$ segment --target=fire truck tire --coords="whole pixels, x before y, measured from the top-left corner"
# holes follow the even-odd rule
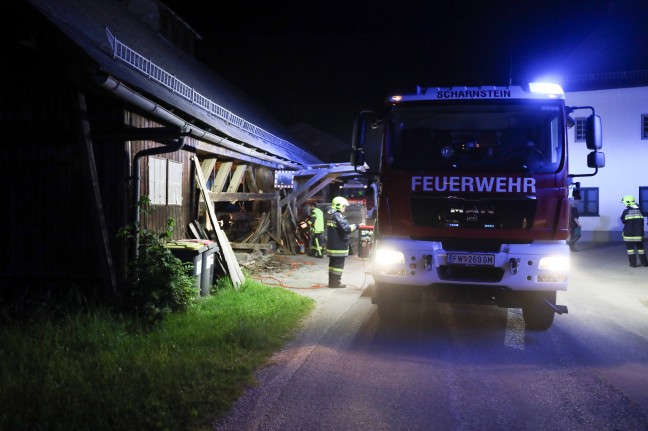
[[[376,282],[375,284],[374,301],[377,306],[379,317],[384,320],[392,320],[398,317],[400,313],[400,309],[404,299],[399,291],[403,286],[393,285]]]
[[[532,293],[529,293],[523,304],[522,309],[526,329],[534,331],[543,331],[549,329],[552,325],[555,315],[555,311],[545,302],[547,301],[552,304],[556,304],[556,292],[536,292]]]
[[[377,303],[378,317],[379,315],[380,320],[385,321],[392,321],[398,318],[400,313],[401,303],[397,302],[391,302],[383,301]]]
[[[375,285],[375,297],[373,302],[378,306],[378,313],[380,318],[387,320],[399,317],[401,307],[403,303],[410,302],[420,303],[422,299],[422,289],[411,286],[395,285],[377,282]]]

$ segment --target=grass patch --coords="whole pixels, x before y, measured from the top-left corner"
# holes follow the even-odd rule
[[[291,338],[300,321],[314,306],[313,300],[281,288],[266,286],[248,278],[238,291],[228,285],[190,306],[186,312],[171,315],[153,329],[143,330],[139,324],[101,309],[52,319],[44,317],[36,321],[13,323],[0,328],[0,430],[208,430],[212,423],[226,413],[248,385],[254,385],[254,371]]]

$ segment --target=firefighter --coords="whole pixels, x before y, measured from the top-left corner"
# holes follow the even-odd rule
[[[648,260],[646,256],[643,242],[644,234],[644,216],[637,204],[635,198],[631,195],[627,195],[622,198],[622,202],[626,207],[620,218],[623,225],[623,239],[625,243],[630,267],[636,267],[640,266],[637,262],[637,253],[639,256],[641,266],[648,266]]]
[[[330,216],[327,222],[327,254],[329,257],[329,288],[344,288],[347,286],[341,283],[341,279],[346,258],[349,254],[349,235],[359,228],[359,224],[350,224],[344,215],[346,208],[349,204],[348,200],[340,196],[338,196],[332,199],[331,208],[329,211]]]
[[[321,209],[318,208],[315,202],[309,202],[308,206],[310,209],[309,217],[307,221],[307,224],[310,229],[309,232],[309,253],[313,256],[319,258],[323,258],[324,246],[324,238],[325,224],[324,215]]]

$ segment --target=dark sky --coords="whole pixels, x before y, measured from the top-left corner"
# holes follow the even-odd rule
[[[563,0],[469,1],[461,0],[381,1],[347,0],[257,1],[163,0],[204,38],[199,44],[197,56],[222,76],[265,107],[274,117],[286,126],[304,122],[348,143],[353,121],[359,110],[378,108],[389,92],[414,86],[461,85],[502,85],[525,82],[550,74],[554,75],[648,69],[648,0]]]

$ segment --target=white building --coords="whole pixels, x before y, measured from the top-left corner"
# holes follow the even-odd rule
[[[605,153],[606,165],[594,176],[577,177],[573,180],[580,182],[583,192],[583,201],[578,205],[581,211],[582,241],[620,241],[623,226],[620,220],[621,213],[625,207],[621,202],[622,197],[629,194],[634,195],[645,214],[648,215],[648,87],[634,87],[591,91],[567,92],[565,96],[567,105],[572,106],[592,106],[601,118],[603,134],[603,147],[601,151]],[[591,151],[586,148],[585,142],[577,142],[576,136],[581,129],[583,118],[575,118],[579,123],[569,131],[569,167],[572,174],[590,174],[595,171],[587,167],[587,154]],[[580,110],[574,114],[585,116],[587,111]]]

